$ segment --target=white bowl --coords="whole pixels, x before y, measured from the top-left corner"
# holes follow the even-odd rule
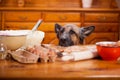
[[[15,50],[21,47],[25,44],[26,40],[26,35],[27,35],[29,31],[25,30],[7,30],[3,31],[0,31],[0,43],[4,43],[2,44],[6,45],[7,49],[10,50]]]
[[[15,50],[23,46],[27,46],[26,47],[30,45],[34,46],[33,45],[41,44],[41,43],[43,40],[44,36],[44,32],[40,31],[36,31],[32,33],[31,34],[31,30],[6,30],[4,31],[0,31],[0,38],[1,40],[0,41],[6,45],[9,50]]]

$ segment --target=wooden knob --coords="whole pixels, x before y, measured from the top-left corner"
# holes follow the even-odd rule
[[[65,16],[59,16],[59,19],[62,20],[67,20],[67,17]]]
[[[26,21],[27,19],[27,17],[25,16],[19,16],[18,18],[23,21]]]

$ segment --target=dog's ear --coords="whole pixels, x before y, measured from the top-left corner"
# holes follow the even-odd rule
[[[61,30],[62,26],[56,23],[55,26],[55,32],[57,33]]]
[[[80,33],[81,33],[83,37],[89,36],[95,29],[95,26],[90,26],[88,27],[84,27],[80,28]]]
[[[90,27],[85,27],[79,28],[79,30],[80,36],[79,34],[80,43],[83,44],[84,40],[84,38],[88,36],[95,30],[95,26],[88,26]]]

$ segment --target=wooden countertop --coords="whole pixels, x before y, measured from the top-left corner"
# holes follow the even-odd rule
[[[93,11],[99,11],[97,12],[101,11],[106,12],[106,11],[115,12],[119,12],[120,10],[120,9],[116,8],[55,8],[41,7],[0,7],[0,11],[5,11],[6,10],[8,11],[11,10],[9,11],[14,10],[18,11],[16,10],[21,11],[84,11],[88,12]]]
[[[42,80],[43,78],[44,80],[51,79],[61,79],[66,80],[70,79],[71,80],[75,79],[78,80],[82,79],[87,80],[104,80],[120,80],[120,63],[118,63],[115,61],[106,61],[94,59],[90,60],[88,60],[73,62],[63,62],[57,61],[53,63],[43,63],[27,64],[22,64],[15,61],[10,60],[8,61],[4,60],[0,60],[0,80],[11,79],[29,79],[29,80],[33,79],[37,80],[38,79]]]

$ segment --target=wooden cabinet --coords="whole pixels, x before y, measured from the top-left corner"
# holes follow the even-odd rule
[[[95,31],[89,36],[85,39],[85,44],[93,44],[99,41],[118,41],[119,33],[119,12],[103,11],[105,12],[99,11],[100,12],[92,11],[87,12],[83,10],[82,11],[80,10],[73,12],[75,11],[68,11],[70,10],[62,11],[51,10],[45,11],[38,10],[32,11],[33,10],[27,11],[21,11],[17,10],[19,11],[4,11],[2,14],[4,19],[3,20],[4,26],[3,24],[4,29],[8,30],[9,29],[32,29],[33,27],[36,23],[38,19],[43,19],[41,26],[37,29],[45,32],[45,37],[43,41],[43,43],[47,44],[51,43],[54,44],[58,44],[58,40],[56,36],[55,29],[55,23],[57,23],[61,25],[70,24],[75,24],[80,27],[83,26],[91,26],[91,25],[95,26]]]
[[[105,13],[99,12],[93,12],[95,13],[91,12],[92,13],[87,12],[89,13],[85,13],[85,19],[84,26],[94,25],[95,26],[95,30],[93,34],[86,38],[85,42],[87,43],[85,44],[89,44],[93,43],[92,44],[97,42],[100,41],[116,41],[118,40],[118,36],[119,32],[118,34],[119,30],[119,13],[107,12],[106,13],[104,12]]]
[[[87,26],[91,26],[91,25],[95,26],[95,31],[89,36],[85,39],[85,44],[93,44],[99,41],[106,41],[104,40],[111,41],[118,41],[119,37],[119,30],[120,24],[119,26],[120,10],[115,6],[113,6],[113,3],[115,3],[115,0],[93,0],[92,8],[82,8],[81,1],[82,0],[67,0],[63,1],[59,0],[50,0],[46,1],[40,0],[26,0],[25,2],[25,6],[23,7],[19,7],[17,2],[15,1],[9,0],[5,0],[2,3],[1,7],[0,5],[0,29],[8,30],[11,29],[18,29],[22,30],[27,29],[32,29],[38,20],[39,19],[43,19],[43,21],[38,30],[44,31],[45,33],[45,37],[43,41],[43,43],[47,44],[49,43],[58,44],[58,40],[56,36],[55,29],[55,23],[57,23],[61,25],[70,24],[75,24],[80,27]]]
[[[58,39],[57,39],[54,27],[55,27],[55,23],[57,23],[61,25],[70,24],[75,24],[80,27],[83,26],[91,26],[91,25],[95,26],[95,31],[89,36],[85,39],[85,44],[93,44],[99,41],[117,41],[119,38],[119,12],[113,12],[105,11],[103,14],[102,10],[97,12],[93,11],[85,12],[88,10],[83,11],[79,10],[75,12],[73,11],[58,11],[54,10],[44,11],[39,10],[35,11],[21,11],[17,10],[19,11],[4,11],[3,14],[4,22],[3,20],[4,25],[4,29],[6,30],[11,29],[22,29],[20,30],[28,29],[32,29],[33,27],[36,23],[38,19],[43,19],[41,26],[37,29],[45,32],[45,37],[43,41],[43,43],[47,44],[50,43],[54,44],[58,44]]]

